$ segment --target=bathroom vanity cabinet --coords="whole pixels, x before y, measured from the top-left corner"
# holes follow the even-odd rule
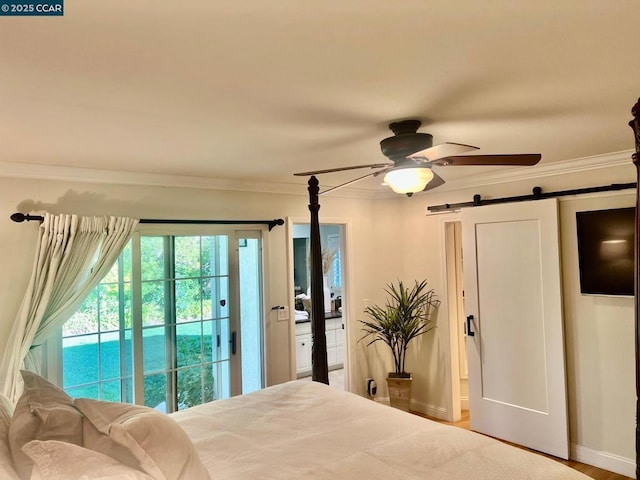
[[[340,314],[335,311],[325,316],[325,330],[327,349],[327,356],[328,366],[330,370],[338,369],[343,367],[344,353],[344,332],[343,319]],[[297,373],[298,377],[304,377],[311,373],[311,359],[312,345],[311,324],[309,320],[304,321],[296,321],[296,345]]]

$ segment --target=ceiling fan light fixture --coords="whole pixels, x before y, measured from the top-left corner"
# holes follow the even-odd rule
[[[403,167],[399,168],[395,168],[387,172],[384,177],[384,182],[395,192],[401,194],[412,194],[422,191],[433,178],[433,173],[430,167]]]

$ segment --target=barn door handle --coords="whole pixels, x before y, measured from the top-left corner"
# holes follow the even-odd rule
[[[468,336],[475,336],[475,332],[472,331],[471,326],[471,322],[473,321],[474,317],[473,315],[468,315],[466,318],[465,330],[465,334]]]

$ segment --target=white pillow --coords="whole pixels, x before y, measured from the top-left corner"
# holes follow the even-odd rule
[[[10,449],[8,435],[14,408],[14,407],[10,400],[1,394],[0,395],[0,478],[10,480],[15,480],[19,479],[18,475],[13,466],[13,460]]]
[[[85,415],[84,430],[84,447],[104,453],[127,465],[138,468],[156,478],[195,480],[210,480],[210,476],[199,458],[191,441],[185,432],[173,419],[166,415],[147,407],[135,405],[100,401],[88,399],[75,399],[74,404]]]
[[[32,440],[58,440],[81,445],[83,440],[82,433],[83,418],[79,411],[73,406],[73,400],[62,390],[45,379],[31,372],[21,371],[24,382],[24,390],[16,405],[9,431],[9,443],[15,469],[22,478],[29,478],[33,463],[27,455],[22,451],[22,447]]]
[[[154,480],[150,476],[136,469],[127,466],[106,455],[69,443],[51,440],[47,441],[34,440],[23,446],[23,451],[34,463],[31,480],[63,480],[76,479],[81,480],[90,479]]]

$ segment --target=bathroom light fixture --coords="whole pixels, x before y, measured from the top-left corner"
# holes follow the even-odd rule
[[[401,194],[411,194],[422,191],[433,178],[433,172],[429,167],[415,166],[401,167],[395,168],[387,172],[384,177],[384,182],[391,187],[394,192]]]

